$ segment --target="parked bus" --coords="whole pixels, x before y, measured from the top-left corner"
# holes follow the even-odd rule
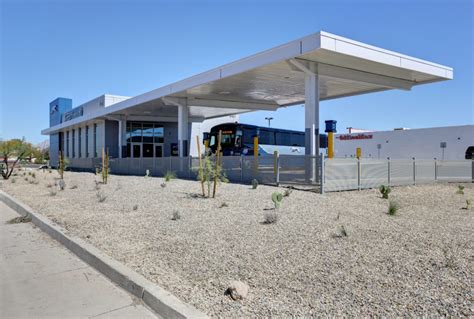
[[[263,127],[239,123],[226,123],[212,127],[210,133],[204,133],[204,140],[209,140],[209,147],[212,152],[216,152],[217,146],[217,142],[219,131],[222,131],[221,148],[224,156],[254,155],[254,137],[258,136],[259,150],[259,156],[272,155],[277,150],[279,154],[290,155],[305,155],[305,132],[282,129]],[[320,147],[323,148],[327,147],[327,136],[320,133]]]

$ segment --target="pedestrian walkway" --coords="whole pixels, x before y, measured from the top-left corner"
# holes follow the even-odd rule
[[[0,201],[0,318],[4,319],[9,318],[156,318],[156,315],[143,305],[140,300],[134,297],[114,284],[31,223],[7,224],[5,222],[19,215]]]

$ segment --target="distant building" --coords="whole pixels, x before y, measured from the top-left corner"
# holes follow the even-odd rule
[[[411,158],[429,159],[436,158],[442,160],[460,160],[466,158],[466,152],[470,153],[468,147],[474,147],[474,125],[465,125],[461,126],[439,127],[415,129],[395,129],[391,131],[374,131],[354,132],[346,134],[335,134],[335,157],[344,158],[356,157],[356,149],[361,148],[363,158],[385,158],[389,157],[394,159]]]

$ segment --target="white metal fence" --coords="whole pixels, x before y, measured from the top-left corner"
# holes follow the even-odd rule
[[[257,159],[250,156],[228,156],[222,157],[222,168],[227,177],[231,182],[250,183],[253,178],[264,184],[293,184],[316,185],[321,187],[321,191],[337,191],[373,188],[382,185],[388,185],[392,186],[431,183],[438,181],[473,181],[474,169],[474,160],[444,161],[420,159],[386,159],[382,160],[374,159],[342,159],[338,158],[328,159],[321,156],[299,156],[281,155],[279,156],[262,156]],[[164,157],[162,158],[145,158],[135,159],[129,158],[117,159],[110,159],[110,171],[115,174],[145,175],[147,170],[154,176],[162,176],[168,171],[174,172],[179,178],[196,179],[199,166],[199,159],[194,157]],[[77,169],[84,169],[93,170],[100,165],[101,159],[71,159],[70,166]]]
[[[325,159],[324,164],[324,169],[323,184],[324,191],[335,191],[374,188],[383,185],[397,186],[404,185],[411,185],[429,183],[433,183],[437,181],[468,182],[473,181],[474,175],[474,162],[471,160],[447,161],[416,159],[409,160],[405,159],[387,159],[383,160],[371,159]]]

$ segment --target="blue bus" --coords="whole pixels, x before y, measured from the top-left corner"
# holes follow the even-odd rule
[[[305,155],[305,133],[300,131],[263,127],[253,125],[238,123],[226,123],[212,127],[210,133],[204,133],[204,140],[208,140],[210,150],[215,154],[217,147],[217,142],[219,131],[222,131],[221,148],[224,156],[254,155],[254,137],[258,135],[259,141],[259,156],[272,155],[276,151],[283,155]],[[320,148],[327,148],[327,136],[320,133]]]

